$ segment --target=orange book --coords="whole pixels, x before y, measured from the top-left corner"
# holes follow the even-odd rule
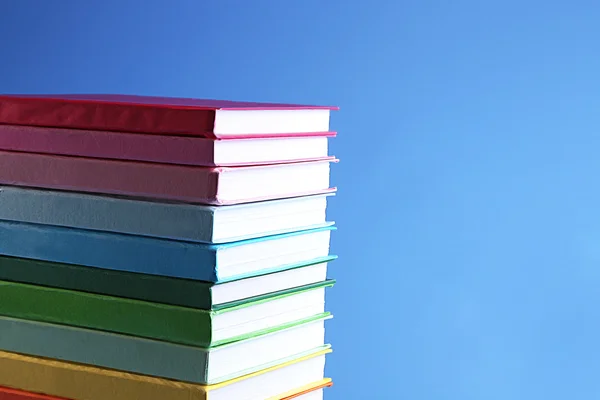
[[[283,398],[280,399],[282,400],[286,400],[297,399],[305,395],[307,395],[331,386],[334,385],[332,381],[328,379],[325,380],[317,386],[313,386],[313,387],[302,390]],[[2,400],[1,397],[0,400]]]

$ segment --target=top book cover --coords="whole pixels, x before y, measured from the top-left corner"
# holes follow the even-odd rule
[[[303,136],[320,136],[329,131],[330,112],[338,107],[199,99],[99,94],[12,95],[0,95],[0,124],[61,128],[169,135],[197,136],[216,139],[239,138],[253,138]]]

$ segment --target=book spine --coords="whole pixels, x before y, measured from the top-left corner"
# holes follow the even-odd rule
[[[117,161],[0,151],[0,184],[54,189],[107,194],[211,204],[216,202],[219,169],[121,161]]]
[[[214,166],[214,140],[194,137],[156,135],[103,131],[92,131],[9,125],[0,125],[0,150],[85,157],[93,158],[125,160],[197,166]]]
[[[215,110],[191,108],[174,108],[122,103],[76,101],[53,99],[18,98],[0,98],[0,124],[21,125],[48,127],[66,127],[76,129],[118,131],[138,133],[169,135],[185,135],[205,137],[214,137],[213,131],[215,118]]]

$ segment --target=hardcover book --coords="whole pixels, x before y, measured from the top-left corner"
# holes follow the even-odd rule
[[[333,159],[328,154],[328,138],[336,136],[335,131],[300,137],[271,137],[247,139],[227,139],[223,140],[184,136],[171,136],[102,131],[90,131],[75,129],[68,129],[7,125],[0,125],[0,150],[106,159],[126,160],[196,166],[234,166],[258,164],[276,164],[299,161]]]
[[[212,206],[141,200],[112,196],[104,196],[52,190],[46,190],[8,186],[0,187],[0,220],[12,221],[111,232],[207,243],[222,243],[309,229],[328,225],[326,218],[327,200],[332,195],[318,195],[227,206]]]
[[[222,282],[294,268],[315,260],[329,256],[330,233],[335,227],[328,227],[222,244],[206,244],[82,230],[14,222],[0,221],[0,255],[107,269],[114,270],[213,282]]]
[[[185,135],[214,138],[233,137],[262,137],[266,135],[303,135],[329,131],[330,112],[338,107],[214,100],[101,94],[56,94],[54,95],[0,95],[0,124],[5,124],[115,131],[169,135]]]
[[[74,191],[205,204],[221,205],[245,203],[315,194],[335,192],[335,188],[330,188],[330,163],[338,160],[311,161],[274,165],[263,165],[239,167],[196,167],[175,165],[60,156],[40,154],[0,151],[0,184],[18,186]]]
[[[215,385],[200,385],[134,374],[88,366],[0,351],[0,385],[6,387],[76,400],[130,400],[134,399],[155,400],[247,400],[262,399],[281,400],[290,396],[290,388],[296,388],[292,392],[304,391],[310,385],[317,387],[324,383],[325,356],[332,350],[326,349],[279,365]]]
[[[325,289],[334,285],[333,279],[320,283],[299,288],[294,292],[288,293],[250,302],[241,302],[237,305],[212,311],[194,309],[102,295],[4,281],[0,281],[0,315],[14,318],[101,330],[192,346],[209,347],[230,343],[324,317],[330,315],[325,310]]]

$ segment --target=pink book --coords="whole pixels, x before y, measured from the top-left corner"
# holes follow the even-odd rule
[[[0,150],[75,156],[94,158],[127,160],[199,166],[230,166],[281,163],[300,161],[333,159],[328,154],[328,138],[336,136],[334,132],[327,132],[307,136],[251,138],[228,138],[224,140],[197,137],[82,130],[77,129],[37,127],[12,125],[0,125]]]
[[[216,205],[236,204],[333,192],[336,188],[330,188],[330,163],[338,160],[323,160],[271,165],[264,165],[237,167],[199,167],[97,159],[0,151],[0,184],[137,197]]]
[[[287,104],[157,97],[99,94],[62,94],[60,95],[0,95],[0,124],[81,129],[91,130],[191,136],[214,138],[239,137],[291,136],[304,136],[328,132],[330,112],[337,107]]]

